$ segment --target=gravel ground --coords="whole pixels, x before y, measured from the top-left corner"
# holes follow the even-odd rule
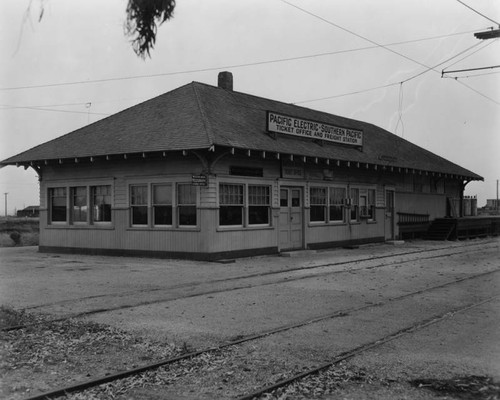
[[[95,315],[87,320],[69,320],[32,326],[22,330],[1,333],[0,342],[0,397],[15,400],[56,387],[145,364],[254,332],[348,307],[367,306],[364,310],[210,353],[70,396],[75,399],[229,399],[253,392],[256,388],[276,382],[332,359],[334,355],[376,339],[426,318],[500,293],[499,268],[499,239],[466,243],[469,247],[452,244],[452,249],[471,252],[432,259],[409,260],[407,256],[395,258],[393,264],[381,267],[377,256],[436,247],[435,243],[417,243],[398,248],[385,246],[361,248],[357,253],[344,251],[306,254],[302,257],[245,259],[227,265],[155,260],[46,255],[41,260],[36,252],[10,248],[1,262],[0,277],[7,291],[0,295],[2,302],[17,291],[20,295],[9,299],[18,306],[0,309],[0,324],[11,325],[20,322],[38,322],[53,316],[18,311],[22,306],[63,301],[67,310],[82,309],[79,298],[93,296],[92,306],[107,306],[118,297],[123,302],[143,301],[155,295],[165,283],[176,285],[174,293],[192,293],[190,282],[215,281],[226,276],[256,275],[252,280],[257,286],[148,305]],[[263,397],[271,399],[482,399],[500,399],[500,341],[499,337],[500,303],[497,299],[449,317],[440,322],[362,353],[313,376]],[[490,271],[487,275],[373,307],[384,298],[403,294]],[[274,269],[288,272],[278,283],[270,280],[273,275],[258,275]],[[296,266],[318,266],[329,262],[341,265],[293,272]],[[203,288],[228,289],[218,283],[204,284]],[[48,283],[52,280],[55,287],[48,297],[44,296]],[[134,283],[139,285],[140,291],[134,291]]]

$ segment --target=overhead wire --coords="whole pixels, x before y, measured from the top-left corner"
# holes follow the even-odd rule
[[[405,41],[397,42],[381,45],[377,43],[372,46],[368,46],[357,48],[301,56],[259,61],[255,62],[229,65],[196,69],[153,74],[128,76],[87,80],[74,81],[57,83],[52,83],[33,85],[16,86],[0,88],[0,91],[4,91],[28,89],[32,89],[56,87],[86,84],[111,82],[116,81],[150,78],[205,72],[224,69],[230,69],[286,62],[305,59],[341,54],[352,52],[368,50],[380,47],[394,46],[431,40],[466,34],[478,31],[472,29],[471,31],[461,32]]]
[[[2,105],[3,108],[0,108],[0,110],[15,109],[26,109],[39,111],[52,112],[69,113],[82,114],[89,115],[87,114],[95,115],[108,116],[111,114],[94,112],[84,111],[69,110],[53,109],[41,107],[21,106],[8,106]]]
[[[500,23],[492,19],[478,11],[473,8],[460,0],[455,0],[458,2],[471,10],[481,16],[496,24],[498,26],[500,26]]]
[[[444,68],[442,72],[445,72],[445,70],[453,66],[475,54],[491,45],[492,44],[498,41],[498,39],[493,40],[488,42],[480,42],[478,43],[483,44],[483,46],[475,51],[467,55],[453,63]]]
[[[427,69],[421,72],[416,75],[406,79],[403,83],[422,75],[431,70],[435,70],[436,67],[456,57],[455,56],[436,65],[437,66],[430,67],[416,60],[401,53],[391,49],[351,30],[341,26],[320,16],[300,7],[285,0],[280,1],[299,10],[304,13],[309,15],[346,32],[369,42],[377,46],[408,60],[425,67]],[[341,97],[347,95],[360,93],[395,85],[399,83],[394,83],[364,90],[345,94],[340,96],[330,96],[326,98],[308,100],[294,103],[295,104],[303,103],[322,100],[329,98]],[[490,100],[497,104],[500,104],[498,102],[483,94],[467,85],[463,85],[485,98]],[[478,44],[474,45],[460,53],[461,54],[480,44],[479,42]]]
[[[463,50],[451,57],[450,57],[431,67],[426,67],[426,70],[422,71],[403,80],[379,86],[361,90],[342,94],[337,95],[318,98],[295,102],[292,104],[299,104],[330,99],[363,93],[376,90],[390,87],[405,83],[418,77],[432,70],[435,72],[439,73],[441,72],[435,69],[435,68],[461,55],[482,43],[479,42]]]

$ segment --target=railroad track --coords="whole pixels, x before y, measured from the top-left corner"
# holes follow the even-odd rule
[[[315,270],[346,265],[352,263],[360,263],[391,258],[395,258],[445,250],[456,250],[457,246],[447,246],[434,249],[415,250],[402,253],[365,258],[339,262],[319,264],[311,266],[301,266],[284,270],[252,274],[244,276],[212,280],[203,282],[179,284],[163,288],[125,292],[116,295],[120,296],[138,293],[148,293],[158,291],[166,292],[177,289],[186,289],[193,293],[151,300],[141,301],[130,304],[125,304],[102,308],[98,308],[71,314],[48,320],[40,323],[58,322],[74,318],[80,318],[102,313],[127,309],[202,296],[229,292],[239,290],[278,284],[335,274],[341,274],[356,271],[368,270],[403,264],[418,261],[448,257],[472,252],[470,249],[448,253],[412,258],[405,260],[395,260],[390,262],[343,270],[315,272]],[[199,287],[210,285],[248,280],[264,277],[278,277],[276,279],[267,282],[255,283],[245,283],[237,284],[229,288],[220,288],[195,291]],[[111,297],[107,295],[83,297],[75,300],[68,300],[24,308],[24,312],[56,305],[76,303],[89,299]],[[496,242],[490,242],[493,246],[486,247],[485,243],[469,244],[459,247],[479,247],[476,251],[483,251],[488,248],[498,247]],[[28,325],[19,325],[2,328],[1,331],[9,331],[23,329]],[[283,275],[301,271],[309,272],[293,277],[287,276],[279,278]]]
[[[165,366],[171,365],[183,360],[195,358],[204,354],[218,351],[247,342],[255,341],[272,335],[328,320],[343,317],[358,312],[378,307],[451,286],[467,281],[489,276],[500,272],[500,265],[498,269],[461,278],[423,289],[393,297],[387,298],[377,303],[338,310],[332,313],[265,331],[227,342],[223,344],[188,353],[128,370],[104,376],[84,382],[56,389],[27,398],[26,400],[35,400],[50,399],[72,393],[79,392],[107,383],[133,376]],[[351,349],[335,356],[331,361],[283,380],[256,390],[239,398],[247,400],[255,398],[292,383],[305,377],[319,372],[347,359],[387,342],[437,323],[456,314],[484,304],[500,297],[500,293],[486,299],[468,304],[422,320],[404,328],[381,337],[376,340]]]

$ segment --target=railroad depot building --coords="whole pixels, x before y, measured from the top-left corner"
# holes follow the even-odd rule
[[[230,72],[222,72],[217,87],[193,82],[5,160],[0,164],[31,167],[38,172],[40,183],[40,251],[192,258],[209,260],[272,253],[295,249],[316,249],[398,239],[413,226],[445,216],[459,216],[465,184],[473,180],[483,180],[480,176],[409,142],[375,125],[281,102],[234,91]]]

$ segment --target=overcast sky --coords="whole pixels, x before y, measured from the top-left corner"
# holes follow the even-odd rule
[[[142,60],[136,56],[124,31],[126,0],[2,0],[0,4],[0,51],[2,55],[0,70],[0,159],[4,159],[148,99],[193,81],[217,85],[217,72],[227,70],[233,73],[235,90],[373,123],[484,177],[486,181],[467,185],[466,195],[478,195],[480,207],[496,195],[496,180],[500,178],[500,68],[441,75],[441,71],[500,65],[500,44],[498,40],[479,41],[472,34],[498,25],[488,19],[500,22],[500,0],[462,0],[485,16],[479,15],[456,0],[211,0],[178,0],[173,19],[160,27],[151,59]],[[0,170],[0,194],[8,193],[9,214],[26,206],[39,204],[37,175],[33,170],[9,166]],[[40,22],[39,17],[42,3],[44,12]]]

